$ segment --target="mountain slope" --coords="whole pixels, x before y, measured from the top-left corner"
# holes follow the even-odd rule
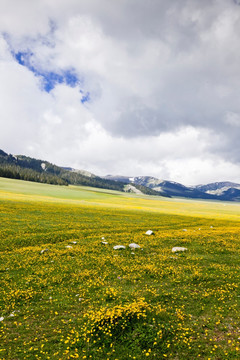
[[[171,197],[180,197],[198,199],[204,199],[230,201],[240,201],[240,184],[229,182],[219,182],[203,185],[188,187],[176,182],[163,180],[148,176],[129,177],[118,175],[114,176],[108,175],[102,178],[84,170],[77,170],[70,167],[60,167],[50,163],[51,162],[36,159],[22,155],[12,155],[0,150],[0,177],[5,177],[61,185],[80,185],[122,191],[141,193],[149,195]]]
[[[80,185],[96,187],[110,189],[114,190],[123,191],[124,187],[122,183],[109,180],[105,180],[101,178],[94,175],[90,177],[77,172],[70,171],[50,163],[51,162],[36,159],[22,155],[14,155],[8,154],[1,150],[0,153],[0,176],[32,181],[47,183],[51,184],[66,185],[71,184],[76,185]]]
[[[85,170],[80,170],[69,167],[62,167],[62,169],[73,172],[74,173],[78,173],[85,176],[90,177],[95,177],[97,176]]]
[[[39,160],[34,159],[23,156],[15,156],[6,153],[0,149],[0,176],[3,177],[19,179],[23,180],[32,181],[51,184],[64,185],[68,185],[67,181],[60,177],[56,166],[56,170],[53,165],[47,162],[43,162]]]
[[[65,185],[71,184],[115,190],[120,191],[125,191],[125,185],[121,182],[111,180],[107,180],[83,170],[78,170],[71,168],[65,168],[54,165],[47,161],[40,160],[22,155],[13,155],[5,153],[3,150],[0,150],[0,177],[5,177],[52,184]],[[161,193],[155,191],[143,186],[134,185],[136,189],[136,191],[145,194],[161,196]]]
[[[164,194],[170,196],[176,196],[190,198],[215,199],[217,198],[210,194],[205,193],[193,188],[190,188],[176,182],[167,181],[148,176],[130,177],[115,176],[107,175],[106,179],[116,180],[117,181],[121,181],[125,183],[131,183],[137,185],[145,186],[153,190],[162,192]]]
[[[218,182],[210,184],[188,187],[176,182],[169,181],[158,179],[154,177],[146,176],[131,177],[107,175],[103,178],[122,182],[126,184],[131,184],[144,186],[156,191],[159,191],[166,195],[174,197],[175,196],[180,197],[201,199],[223,200],[228,201],[239,201],[240,184],[233,183],[229,182]]]
[[[240,189],[232,188],[230,188],[228,189],[222,193],[223,194],[219,196],[220,201],[221,200],[230,201],[234,200],[235,201],[240,201]]]
[[[199,185],[194,188],[196,188],[201,191],[216,195],[220,195],[225,191],[231,188],[233,188],[240,189],[240,184],[234,183],[227,181],[225,182],[218,182],[212,183],[205,185]]]
[[[240,189],[240,184],[234,183],[228,181],[224,182],[220,182],[212,183],[205,185],[199,185],[195,188],[206,193],[217,196],[219,200],[229,200],[240,201],[240,195],[239,197]]]

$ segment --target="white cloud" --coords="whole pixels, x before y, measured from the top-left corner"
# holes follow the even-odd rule
[[[58,164],[81,167],[99,174],[118,173],[133,175],[153,175],[187,183],[221,180],[227,174],[229,180],[239,181],[240,173],[239,123],[240,105],[238,97],[240,72],[240,49],[238,45],[240,32],[240,7],[232,0],[204,1],[198,2],[185,0],[168,2],[161,0],[150,4],[142,0],[126,1],[64,0],[40,0],[30,1],[2,0],[0,6],[0,74],[1,78],[0,89],[1,102],[0,109],[0,140],[2,149],[14,153],[23,153],[49,160]],[[74,88],[65,83],[59,84],[49,93],[43,92],[40,75],[49,72],[60,74],[69,69],[77,75],[79,82]],[[29,62],[35,69],[35,74],[25,67],[18,64],[11,52],[28,52]],[[80,89],[85,93],[90,92],[90,101],[83,104]]]
[[[0,96],[1,100],[0,107],[0,114],[1,112],[0,123],[1,129],[0,134],[1,148],[12,151],[19,148],[19,152],[25,149],[24,144],[32,139],[36,139],[38,135],[38,131],[42,110],[48,102],[47,96],[38,89],[38,79],[35,78],[33,74],[23,67],[22,67],[11,60],[0,63],[0,76],[1,80],[0,85]]]
[[[240,127],[240,113],[228,112],[227,113],[225,119],[226,124],[227,124],[234,127]]]
[[[102,128],[95,122],[93,121],[86,126],[88,135],[79,142],[79,147],[68,148],[61,152],[61,165],[68,166],[70,165],[76,168],[83,169],[87,169],[92,172],[99,175],[114,174],[119,174],[119,168],[121,173],[129,176],[146,175],[146,174],[160,178],[184,183],[190,185],[229,179],[229,175],[232,180],[237,182],[239,177],[239,167],[228,161],[223,161],[219,156],[208,153],[208,148],[211,142],[214,138],[214,135],[201,129],[188,128],[184,128],[175,133],[167,133],[157,136],[151,136],[143,138],[136,138],[131,140],[121,137],[113,137]],[[54,152],[50,155],[55,159],[56,155]],[[56,148],[56,152],[60,151]]]

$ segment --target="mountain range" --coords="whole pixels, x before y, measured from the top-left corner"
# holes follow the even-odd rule
[[[114,180],[101,178],[84,170],[78,170],[68,167],[59,167],[47,161],[33,158],[22,155],[12,155],[0,150],[0,177],[12,178],[24,180],[51,184],[56,185],[80,185],[107,189],[119,191],[131,191],[131,187],[121,182]],[[142,185],[134,185],[134,191],[149,195],[162,195],[158,192]]]
[[[150,176],[144,176],[130,177],[117,175],[97,176],[85,170],[79,170],[69,167],[60,167],[47,161],[40,160],[22,155],[12,155],[0,150],[0,177],[6,177],[52,184],[63,185],[80,185],[114,190],[142,194],[169,197],[178,197],[198,199],[203,199],[229,201],[240,201],[240,184],[234,183],[228,181],[211,183],[206,185],[188,186],[188,187],[176,182],[158,179]]]
[[[126,184],[141,185],[149,188],[171,197],[179,197],[201,199],[207,199],[229,201],[240,201],[240,184],[234,183],[228,181],[224,182],[217,182],[204,185],[190,186],[188,187],[176,182],[157,179],[156,177],[144,176],[132,177],[108,175],[103,178],[110,180],[113,180],[122,182]]]

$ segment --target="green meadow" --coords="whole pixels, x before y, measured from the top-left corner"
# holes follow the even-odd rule
[[[240,203],[183,200],[122,193],[108,190],[71,186],[67,187],[26,182],[0,178],[0,359],[63,359],[123,360],[128,359],[168,359],[172,360],[191,359],[240,359],[240,354],[240,280]],[[172,247],[185,247],[187,251],[172,253]],[[137,243],[141,248],[134,249],[128,248],[130,243]],[[114,250],[114,245],[124,245],[126,249]],[[154,231],[153,235],[145,235],[148,229]]]

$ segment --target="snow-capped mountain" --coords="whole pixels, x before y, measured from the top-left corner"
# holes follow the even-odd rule
[[[156,191],[163,193],[168,196],[174,196],[190,198],[209,199],[221,200],[232,201],[240,201],[240,184],[229,182],[218,182],[204,185],[200,185],[188,187],[176,182],[163,180],[148,176],[144,176],[130,177],[114,175],[108,175],[104,177],[106,179],[118,181],[128,184],[142,185]]]
[[[197,189],[204,192],[215,195],[221,195],[225,192],[231,188],[237,189],[240,190],[240,184],[230,182],[226,181],[227,182],[218,182],[212,183],[205,185],[200,185],[196,186]]]

